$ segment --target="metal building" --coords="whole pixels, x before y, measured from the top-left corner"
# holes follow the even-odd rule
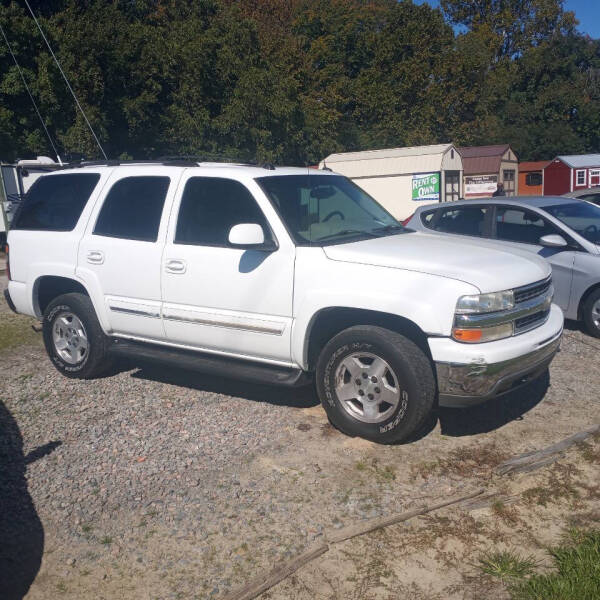
[[[517,158],[514,152],[508,144],[498,145],[467,147],[458,148],[463,160],[464,170],[464,186],[466,199],[488,197],[496,191],[499,183],[503,184],[506,196],[514,196],[518,194],[518,173],[519,167]]]
[[[452,143],[434,145],[332,154],[320,162],[319,168],[329,168],[333,171],[349,177],[373,197],[398,219],[404,219],[412,215],[417,205],[456,200],[462,197],[462,158]]]

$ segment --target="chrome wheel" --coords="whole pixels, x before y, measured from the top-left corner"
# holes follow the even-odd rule
[[[595,303],[592,307],[591,313],[592,319],[593,322],[596,327],[600,329],[600,299],[595,302]]]
[[[82,361],[88,353],[89,343],[85,329],[79,318],[74,314],[70,312],[61,312],[54,322],[52,333],[54,348],[61,359],[70,364],[76,364]]]
[[[407,402],[401,395],[398,378],[388,363],[380,357],[374,354],[361,352],[352,354],[344,358],[336,370],[335,379],[335,389],[338,400],[346,411],[357,420],[368,423],[378,423],[386,420],[392,415],[401,401]]]

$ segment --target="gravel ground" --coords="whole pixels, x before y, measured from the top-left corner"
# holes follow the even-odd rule
[[[469,410],[441,410],[417,442],[387,448],[340,434],[329,425],[312,388],[292,390],[246,384],[158,367],[122,367],[106,377],[92,382],[64,379],[47,361],[40,338],[27,333],[19,345],[0,351],[0,454],[4,454],[0,474],[0,524],[10,542],[0,554],[0,567],[11,559],[15,598],[31,584],[28,598],[216,598],[279,559],[306,547],[324,528],[345,526],[355,520],[405,510],[426,498],[432,501],[472,488],[482,474],[477,455],[495,460],[550,444],[600,420],[598,352],[600,343],[571,326],[565,335],[562,351],[551,366],[550,376],[500,400]],[[469,472],[431,467],[438,459],[472,452]],[[0,306],[0,324],[20,327],[26,332],[31,320],[11,315],[3,301]]]

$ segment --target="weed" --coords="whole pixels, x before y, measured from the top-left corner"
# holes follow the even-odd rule
[[[516,553],[508,551],[502,551],[498,552],[488,552],[482,555],[479,559],[479,568],[486,574],[503,579],[522,578],[533,573],[537,563],[533,557],[522,557]]]
[[[21,315],[17,315],[10,313],[3,313],[0,323],[0,351],[23,345],[37,345],[41,344],[41,339],[40,335],[33,331],[31,327],[35,320]],[[32,374],[27,374],[28,378],[32,377]]]
[[[355,468],[359,471],[365,471],[367,468],[367,466],[365,462],[361,461],[357,461],[355,465]]]
[[[82,524],[81,528],[83,533],[86,534],[88,534],[92,532],[93,528],[94,527],[90,524]]]
[[[578,499],[580,495],[573,477],[580,472],[572,465],[563,465],[556,463],[548,474],[546,484],[528,489],[523,494],[524,499],[531,504],[534,503],[546,507],[548,503],[556,502],[562,499]]]
[[[545,600],[592,600],[598,597],[598,592],[600,588],[600,530],[591,530],[587,531],[571,529],[564,543],[549,550],[556,570],[547,574],[535,574],[524,581],[514,582],[510,589],[513,600],[535,600],[541,598]]]
[[[106,545],[110,545],[112,542],[113,541],[111,536],[103,536],[100,541],[101,544]]]
[[[518,522],[518,517],[516,509],[513,507],[507,506],[501,499],[496,499],[491,506],[492,513],[496,516],[501,519],[505,522],[509,524],[514,524]]]

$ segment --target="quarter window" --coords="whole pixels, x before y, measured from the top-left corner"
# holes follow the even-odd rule
[[[174,242],[176,244],[183,244],[213,246],[229,246],[228,239],[230,230],[233,226],[243,223],[255,223],[261,225],[267,238],[269,230],[265,217],[248,189],[241,183],[232,179],[203,177],[194,177],[189,179],[185,186],[181,202]]]
[[[78,173],[76,174],[63,174],[42,176],[34,183],[18,211],[13,224],[13,229],[30,230],[57,231],[72,231],[77,223],[86,204],[100,178],[98,173]]]
[[[97,220],[93,233],[97,235],[142,241],[153,242],[157,240],[159,227],[165,200],[170,182],[170,177],[150,176],[130,177],[121,179],[114,184],[107,195]]]
[[[508,241],[531,244],[539,244],[540,237],[550,234],[556,233],[553,227],[546,222],[541,216],[531,211],[526,210],[513,207],[506,207],[498,206],[496,214],[496,235],[498,239]]]
[[[585,185],[586,181],[586,171],[584,170],[577,170],[576,173],[576,182],[578,186],[580,186]]]
[[[437,231],[443,232],[481,237],[485,236],[485,219],[488,209],[487,207],[479,206],[462,206],[453,208],[441,209],[439,219],[433,228]]]

